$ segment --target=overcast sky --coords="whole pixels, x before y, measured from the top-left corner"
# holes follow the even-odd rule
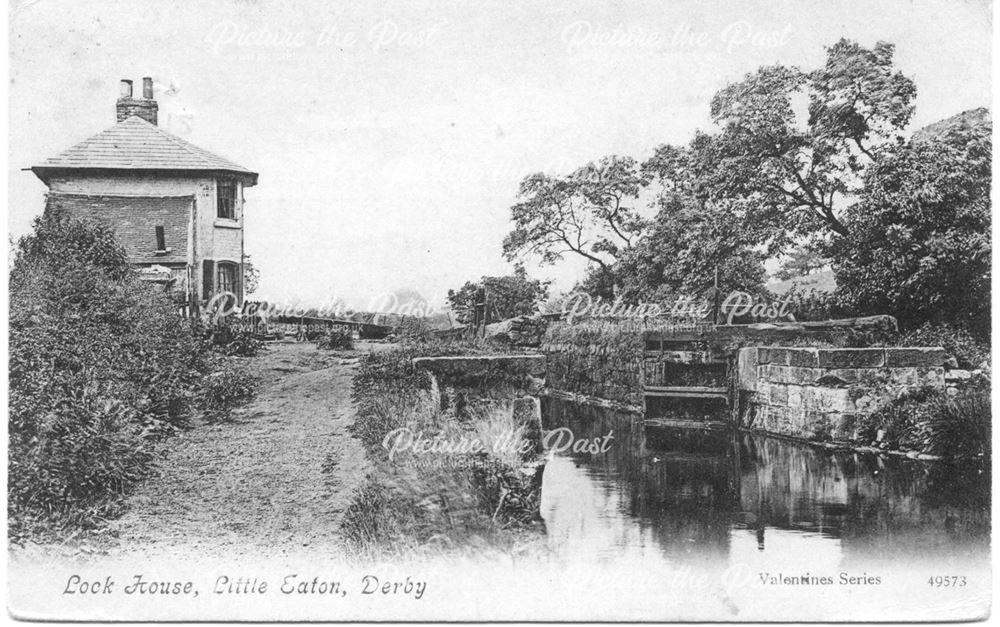
[[[594,2],[326,2],[248,0],[179,2],[13,0],[11,6],[9,226],[14,238],[26,232],[43,205],[44,184],[22,169],[114,124],[119,78],[155,77],[162,127],[260,173],[260,184],[246,192],[246,249],[262,273],[260,297],[321,302],[337,296],[361,306],[376,293],[410,286],[434,301],[469,279],[511,270],[499,252],[519,179],[532,171],[564,172],[610,153],[645,158],[660,142],[686,143],[697,128],[708,128],[708,102],[715,91],[763,64],[780,63],[812,68],[823,62],[825,47],[846,36],[869,46],[881,39],[897,44],[896,65],[917,82],[916,127],[990,102],[991,7],[985,2],[940,1]],[[548,270],[528,262],[529,272],[568,288],[584,266],[569,262]]]

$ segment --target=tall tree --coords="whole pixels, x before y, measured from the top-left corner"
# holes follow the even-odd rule
[[[579,255],[600,268],[609,268],[623,249],[629,247],[642,229],[643,222],[636,212],[635,203],[644,181],[635,160],[630,157],[609,156],[578,169],[567,176],[559,177],[538,173],[530,175],[521,182],[519,189],[520,202],[510,207],[514,228],[503,240],[503,253],[509,261],[519,260],[524,255],[537,255],[544,264],[555,263],[568,253]]]
[[[934,133],[917,133],[909,144],[884,152],[868,173],[863,194],[847,211],[844,218],[852,234],[850,241],[834,240],[831,251],[838,285],[837,297],[860,313],[887,313],[896,315],[904,326],[912,327],[926,321],[955,323],[969,327],[981,337],[988,337],[990,326],[990,262],[991,117],[984,109],[960,116],[954,124],[935,125]]]
[[[843,237],[850,233],[839,212],[857,191],[860,182],[879,151],[897,142],[894,133],[904,128],[913,112],[914,82],[892,68],[894,45],[882,41],[870,50],[844,38],[828,49],[825,66],[809,73],[785,66],[766,66],[719,91],[711,101],[711,116],[721,129],[712,139],[711,151],[702,153],[714,158],[705,182],[714,195],[751,202],[755,220],[767,229],[771,252],[777,252],[800,237],[825,231]],[[800,113],[805,106],[808,116]]]
[[[740,222],[732,219],[733,210],[724,203],[710,204],[692,195],[677,193],[667,193],[660,197],[660,209],[647,231],[623,257],[615,267],[620,296],[628,302],[655,301],[670,299],[679,295],[697,296],[704,294],[718,282],[719,289],[757,292],[761,289],[765,276],[762,253],[754,248]]]

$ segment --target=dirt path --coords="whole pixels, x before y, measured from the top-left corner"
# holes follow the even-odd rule
[[[275,344],[252,364],[265,381],[257,399],[236,411],[233,422],[199,425],[170,442],[158,476],[146,481],[129,500],[126,514],[114,523],[111,534],[118,533],[118,546],[112,553],[149,556],[191,554],[203,558],[235,558],[241,555],[284,557],[300,554],[337,554],[340,550],[339,525],[352,493],[365,477],[367,465],[362,445],[346,431],[352,420],[350,385],[356,359],[325,355],[310,344]]]

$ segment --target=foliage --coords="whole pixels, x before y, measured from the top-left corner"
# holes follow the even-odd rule
[[[703,165],[703,181],[713,198],[722,198],[749,203],[754,223],[773,253],[784,248],[798,237],[827,232],[846,237],[849,229],[835,210],[841,200],[853,195],[862,175],[883,148],[895,142],[895,132],[904,128],[913,112],[914,82],[893,69],[894,45],[881,41],[870,50],[843,38],[828,49],[824,67],[808,72],[779,65],[764,67],[719,91],[711,101],[711,115],[722,131],[696,147],[700,157],[694,159]],[[804,97],[808,102],[808,118],[797,116],[797,102]]]
[[[260,276],[260,271],[254,265],[250,255],[243,255],[243,266],[244,282],[243,286],[245,295],[253,294],[259,286]]]
[[[735,220],[723,210],[724,204],[708,205],[672,191],[660,195],[660,209],[649,227],[632,248],[625,252],[614,268],[618,296],[626,302],[664,302],[679,295],[692,296],[703,295],[715,285],[717,272],[719,289],[724,293],[736,290],[758,293],[762,290],[765,276],[762,253],[745,236],[748,232],[740,221]]]
[[[419,510],[413,500],[402,496],[373,480],[369,481],[355,490],[344,516],[341,529],[347,546],[355,554],[361,556],[370,556],[403,551],[405,546],[418,540],[407,532],[417,525],[416,514]]]
[[[790,252],[787,258],[783,261],[781,266],[774,277],[780,281],[786,281],[808,275],[829,265],[829,259],[824,257],[821,247],[814,241],[800,246]]]
[[[914,82],[893,68],[894,45],[880,41],[871,50],[843,38],[828,49],[824,66],[808,71],[779,65],[764,67],[721,89],[711,100],[711,117],[719,130],[711,133],[699,132],[687,146],[662,145],[641,165],[629,157],[610,156],[563,176],[534,173],[520,183],[519,202],[511,207],[513,229],[504,240],[504,254],[510,261],[525,254],[539,255],[543,263],[554,263],[570,252],[589,261],[588,277],[578,287],[603,298],[623,297],[627,302],[662,299],[680,292],[697,295],[714,285],[717,268],[721,288],[757,292],[764,281],[764,256],[778,254],[812,239],[849,235],[840,207],[857,193],[867,171],[894,144],[913,113]],[[815,247],[792,253],[791,267],[810,269],[825,264],[826,257]],[[639,199],[649,196],[650,186],[657,187],[654,220],[642,218]]]
[[[970,369],[977,369],[990,362],[990,343],[977,340],[967,329],[947,323],[924,323],[923,325],[901,335],[897,342],[898,346],[939,346],[955,357],[960,367]]]
[[[469,326],[473,321],[473,312],[476,304],[482,296],[487,298],[489,307],[487,315],[491,321],[496,322],[523,315],[531,315],[537,311],[539,303],[548,297],[548,282],[529,278],[523,264],[515,264],[514,274],[504,276],[483,276],[479,282],[467,282],[458,290],[448,290],[448,301],[459,322]]]
[[[943,141],[917,141],[884,153],[867,175],[865,188],[858,202],[849,208],[845,218],[853,236],[834,242],[831,248],[838,285],[838,297],[850,308],[863,312],[889,313],[898,317],[904,328],[913,328],[927,321],[967,326],[976,337],[987,338],[990,327],[990,282],[991,246],[990,240],[991,132],[988,117],[985,123],[971,129],[969,133]]]
[[[34,232],[18,241],[10,276],[8,511],[14,541],[52,524],[91,525],[114,510],[121,497],[152,470],[152,442],[186,424],[191,409],[204,405],[203,376],[215,367],[201,330],[179,316],[174,305],[163,291],[139,280],[110,229],[81,222],[60,210],[49,210],[35,221]]]
[[[990,397],[988,382],[984,385],[973,385],[957,391],[954,396],[939,388],[926,387],[907,393],[865,418],[859,426],[859,438],[866,442],[876,442],[879,428],[884,430],[883,440],[877,443],[889,449],[909,450],[927,454],[959,458],[990,455],[991,419]]]
[[[343,532],[348,551],[359,558],[376,559],[405,555],[408,559],[474,550],[511,540],[505,529],[537,520],[537,501],[530,500],[540,494],[540,483],[523,479],[514,464],[520,465],[521,459],[490,452],[476,456],[420,455],[402,451],[390,462],[381,442],[391,430],[406,426],[425,437],[454,443],[478,436],[487,447],[511,433],[522,438],[527,430],[515,420],[512,404],[476,405],[465,420],[459,419],[460,410],[455,389],[439,390],[427,373],[416,369],[411,362],[414,358],[478,353],[482,346],[433,342],[381,352],[373,352],[363,356],[353,382],[352,396],[359,411],[350,431],[364,443],[375,466],[366,485],[355,491],[344,517]],[[454,512],[462,512],[462,524],[456,526],[453,521]]]
[[[258,377],[241,368],[230,366],[224,368],[205,377],[200,399],[200,406],[212,416],[224,416],[227,411],[253,398],[259,390],[261,382]]]
[[[542,346],[561,345],[574,347],[578,351],[589,352],[594,349],[614,354],[624,362],[641,358],[645,349],[644,331],[653,329],[657,327],[625,322],[601,321],[586,321],[581,323],[556,322],[548,325],[542,341]]]
[[[820,321],[848,317],[852,315],[850,310],[844,308],[837,297],[832,293],[812,288],[808,289],[802,289],[794,285],[780,298],[789,300],[789,309],[797,321]]]
[[[386,351],[366,353],[362,358],[352,381],[352,398],[357,408],[357,418],[351,428],[353,434],[360,439],[372,450],[377,450],[385,434],[400,425],[403,414],[398,408],[411,404],[423,394],[430,390],[430,380],[427,374],[416,370],[411,360],[418,356],[434,356],[435,350],[429,349],[419,350],[413,346]],[[439,349],[445,354],[447,349]]]
[[[122,493],[151,472],[152,453],[141,437],[142,426],[133,409],[113,398],[99,385],[91,383],[68,389],[65,396],[29,423],[23,413],[12,417],[8,470],[8,512],[12,521],[34,510],[50,516],[78,516],[101,500]]]
[[[520,202],[510,207],[514,228],[505,238],[503,244],[504,255],[511,262],[525,255],[538,255],[543,263],[550,264],[562,259],[566,253],[576,254],[601,267],[610,266],[623,248],[628,248],[644,225],[636,210],[634,201],[645,181],[635,160],[630,157],[609,156],[581,167],[567,176],[553,176],[538,172],[528,176],[520,183],[518,195]]]
[[[37,515],[67,518],[77,522],[98,503],[123,494],[150,470],[149,440],[166,429],[183,424],[207,363],[196,336],[163,292],[139,281],[109,229],[80,222],[61,211],[48,211],[35,221],[34,233],[19,240],[10,277],[10,378],[8,514],[14,521]]]
[[[400,341],[405,345],[420,345],[433,342],[435,338],[433,331],[428,320],[422,317],[408,316],[404,316],[401,321],[398,330]]]
[[[228,320],[211,323],[201,326],[200,330],[203,340],[215,351],[227,356],[250,357],[256,356],[260,351],[264,350],[264,342],[259,336],[249,329],[237,323]]]
[[[354,346],[353,341],[353,335],[351,331],[347,329],[337,328],[330,328],[317,343],[317,348],[324,350],[341,350],[348,351],[353,350]]]

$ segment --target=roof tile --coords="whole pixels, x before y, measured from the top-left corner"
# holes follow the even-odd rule
[[[253,172],[226,159],[194,145],[138,117],[133,116],[104,131],[33,167],[33,169],[71,169],[80,168],[154,170],[198,170],[225,171],[256,176]]]

